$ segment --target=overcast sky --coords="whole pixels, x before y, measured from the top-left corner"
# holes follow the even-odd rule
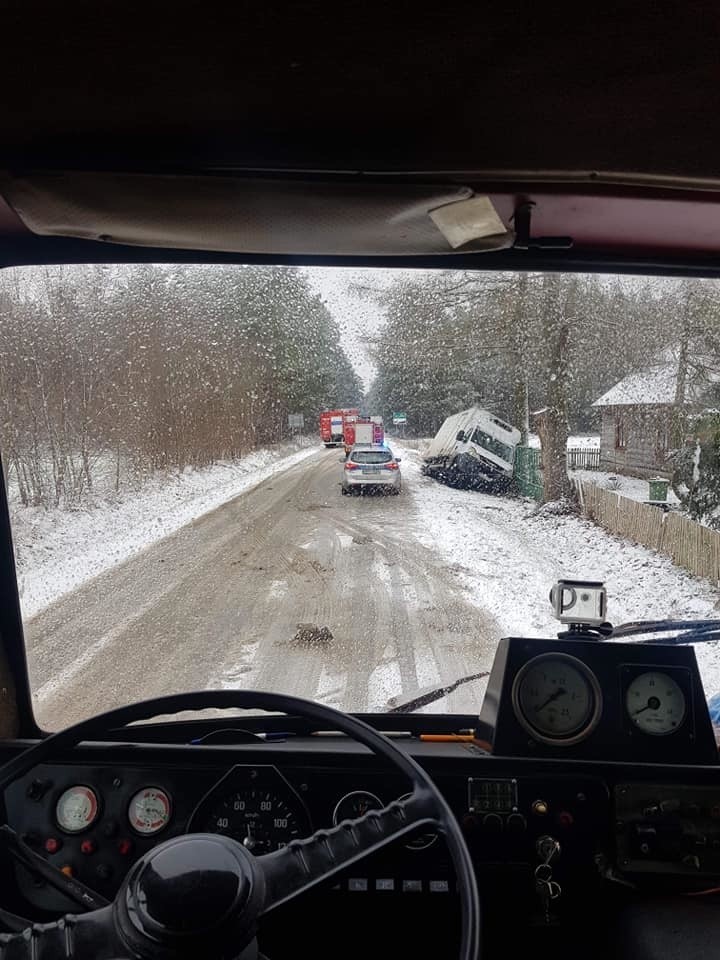
[[[370,296],[359,295],[356,288],[365,287],[381,291],[403,275],[416,275],[425,271],[415,271],[395,269],[368,269],[328,267],[306,268],[312,285],[320,293],[342,330],[345,350],[367,389],[375,376],[375,369],[370,356],[371,343],[384,319],[383,310]]]
[[[353,289],[353,285],[370,285],[382,288],[390,282],[394,271],[332,267],[328,268],[306,268],[312,285],[318,291],[341,328],[344,349],[367,389],[376,373],[369,355],[369,342],[375,335],[384,318],[381,308],[369,298],[360,296]]]

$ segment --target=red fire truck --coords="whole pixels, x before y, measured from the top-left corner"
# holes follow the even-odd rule
[[[320,415],[320,429],[321,441],[328,447],[343,445],[344,435],[344,425],[345,417],[357,416],[359,412],[357,408],[345,408],[341,409],[322,412]]]
[[[343,427],[344,447],[347,454],[354,444],[384,444],[384,431],[383,420],[381,416],[361,417],[355,415],[345,416]]]

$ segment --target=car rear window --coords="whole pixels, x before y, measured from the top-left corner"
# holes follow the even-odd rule
[[[359,451],[352,454],[351,458],[353,462],[368,464],[377,464],[389,462],[393,460],[392,454],[387,451]]]

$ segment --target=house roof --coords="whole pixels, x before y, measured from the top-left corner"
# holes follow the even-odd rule
[[[658,362],[625,377],[594,402],[593,406],[597,407],[623,405],[657,405],[674,403],[677,377],[677,360]]]
[[[633,405],[665,405],[674,404],[677,384],[679,349],[675,346],[665,350],[663,354],[645,367],[627,375],[593,403],[594,407]],[[702,355],[701,351],[691,350],[687,370],[684,403],[696,403],[702,400],[710,383],[719,381],[720,373],[716,370],[717,362]]]

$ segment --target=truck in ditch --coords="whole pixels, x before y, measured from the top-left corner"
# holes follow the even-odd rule
[[[449,416],[440,428],[423,455],[422,472],[454,486],[483,489],[493,492],[505,492],[513,486],[515,455],[515,450],[520,442],[521,434],[519,430],[496,416],[492,412],[476,406]]]

